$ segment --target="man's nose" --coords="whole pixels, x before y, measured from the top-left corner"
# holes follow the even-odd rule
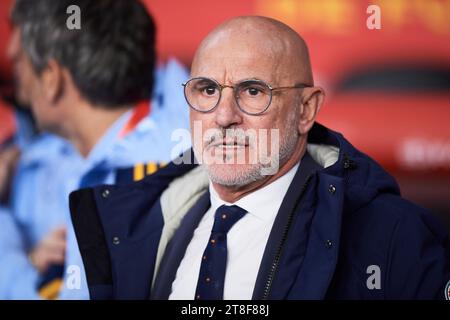
[[[20,49],[20,38],[18,30],[14,30],[11,35],[7,45],[6,51],[6,55],[9,60],[12,61],[16,60],[17,56],[19,55]]]
[[[219,104],[214,111],[215,115],[215,121],[218,126],[225,128],[229,127],[233,125],[240,124],[242,121],[242,113],[239,108],[237,104],[236,100],[234,96],[234,92],[232,88],[227,87],[222,90],[221,98]]]

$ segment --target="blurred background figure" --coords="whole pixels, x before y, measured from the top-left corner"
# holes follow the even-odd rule
[[[125,183],[140,179],[153,172],[172,159],[175,142],[171,143],[172,130],[188,127],[187,107],[180,86],[189,76],[184,67],[174,59],[169,59],[164,63],[157,63],[155,48],[155,24],[140,1],[108,0],[100,2],[85,1],[18,0],[13,2],[12,21],[7,56],[11,62],[14,82],[13,98],[5,94],[16,108],[14,118],[6,108],[1,109],[1,121],[16,131],[16,138],[5,138],[0,156],[8,166],[0,166],[0,177],[3,181],[4,195],[11,194],[0,210],[1,233],[0,238],[0,299],[36,299],[41,298],[86,299],[88,295],[84,271],[68,211],[68,194],[76,189],[101,183]],[[68,30],[66,7],[75,4],[81,8],[81,30]],[[17,149],[22,150],[16,171],[14,163],[19,154]],[[9,176],[13,176],[12,187],[8,188]],[[5,142],[18,146],[12,150]],[[32,114],[30,118],[27,106],[31,106]],[[7,176],[2,179],[2,167]],[[190,147],[177,144],[182,149]],[[68,276],[73,276],[70,286]]]

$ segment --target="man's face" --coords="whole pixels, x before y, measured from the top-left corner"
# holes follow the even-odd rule
[[[265,175],[261,169],[269,166],[264,155],[271,157],[278,157],[280,167],[291,156],[298,143],[298,110],[300,98],[298,90],[292,90],[274,91],[272,101],[267,111],[260,115],[255,116],[244,113],[239,109],[233,94],[233,89],[225,88],[222,92],[222,96],[219,104],[212,112],[203,113],[190,109],[191,128],[196,156],[199,160],[200,154],[212,181],[225,186],[242,186],[263,179]],[[264,50],[255,47],[251,44],[239,43],[217,44],[210,48],[204,49],[198,56],[192,67],[192,77],[205,77],[214,79],[221,84],[228,85],[235,85],[243,80],[254,79],[262,80],[273,87],[288,86],[294,85],[296,79],[290,74],[285,62],[279,56],[276,52],[269,47]],[[238,137],[242,137],[241,132],[251,132],[256,133],[256,140],[250,136],[246,134],[244,139],[237,138],[231,134],[236,133]],[[245,154],[245,162],[237,161],[240,152]],[[217,163],[218,158],[233,159],[227,162]],[[214,135],[214,131],[224,133],[213,139]],[[250,154],[257,155],[257,159],[250,159]],[[197,129],[201,124],[201,130]]]
[[[15,87],[15,96],[20,105],[29,106],[31,101],[29,95],[30,95],[32,76],[32,69],[31,62],[26,57],[22,48],[21,41],[20,28],[15,27],[11,35],[7,50],[7,55],[12,64]]]
[[[13,68],[15,83],[16,98],[20,104],[31,107],[32,112],[39,129],[55,132],[60,122],[56,110],[51,106],[46,94],[46,90],[41,76],[37,74],[33,67],[30,57],[22,47],[21,43],[20,28],[14,28],[8,48],[8,55],[13,64]]]
[[[29,96],[31,100],[30,106],[38,128],[43,131],[51,132],[57,134],[61,134],[60,132],[62,125],[62,120],[61,109],[52,98],[49,87],[44,79],[46,71],[46,68],[41,74],[37,74],[32,66],[28,56],[25,54],[30,63],[31,71],[31,82]]]

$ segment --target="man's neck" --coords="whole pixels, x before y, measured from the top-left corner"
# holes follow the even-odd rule
[[[121,117],[125,112],[129,110],[129,107],[124,107],[112,109],[110,108],[95,106],[97,107],[84,107],[82,111],[73,116],[71,120],[70,128],[67,133],[67,138],[76,148],[82,156],[86,158],[97,143],[117,119]]]
[[[279,178],[285,174],[297,164],[301,159],[306,151],[306,137],[300,140],[294,152],[291,156],[285,163],[281,165],[279,169],[275,175],[268,176],[264,179],[259,180],[244,186],[237,187],[221,185],[213,182],[212,184],[214,189],[222,200],[229,203],[234,203],[246,195],[264,187],[268,185]]]

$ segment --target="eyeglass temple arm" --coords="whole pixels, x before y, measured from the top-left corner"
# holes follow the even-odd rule
[[[293,86],[280,87],[272,88],[271,89],[272,91],[276,90],[289,89],[299,89],[308,87],[312,87],[312,85],[306,84],[297,84]]]

